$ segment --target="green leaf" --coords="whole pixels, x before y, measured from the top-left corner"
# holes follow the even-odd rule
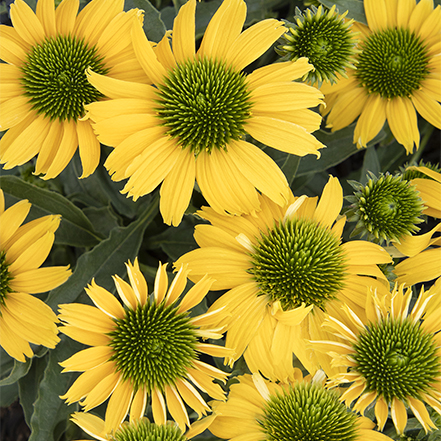
[[[41,188],[26,182],[15,176],[2,176],[0,179],[0,186],[3,190],[5,194],[17,199],[28,199],[32,205],[31,216],[33,218],[41,217],[50,214],[60,214],[62,217],[62,221],[56,233],[56,242],[62,244],[80,247],[88,247],[96,245],[101,239],[95,232],[91,223],[81,210],[61,194]]]
[[[134,8],[138,8],[144,10],[144,18],[143,27],[147,37],[150,41],[159,42],[162,38],[166,32],[166,28],[161,18],[161,13],[147,0],[125,0],[125,11],[127,11]]]
[[[61,374],[60,362],[65,360],[81,349],[80,345],[66,337],[60,342],[54,350],[50,351],[47,364],[44,371],[41,381],[38,386],[38,392],[33,406],[34,411],[30,420],[31,435],[28,441],[55,441],[54,434],[54,430],[58,424],[64,422],[64,430],[66,430],[68,416],[77,408],[77,404],[67,406],[59,396],[65,394],[72,381],[72,374]]]
[[[335,132],[331,133],[320,130],[312,134],[327,147],[320,150],[321,156],[318,160],[314,155],[308,155],[302,158],[295,178],[308,174],[314,174],[323,171],[340,163],[351,156],[360,151],[352,141],[353,137],[354,126],[352,125]],[[377,143],[384,138],[385,134],[383,129],[368,145],[368,147]]]
[[[31,367],[32,363],[32,359],[27,359],[24,363],[14,360],[14,366],[10,374],[5,378],[0,381],[0,386],[4,386],[12,384],[16,382],[21,378],[25,376],[29,371]]]
[[[120,226],[118,218],[113,211],[110,206],[97,208],[98,207],[87,207],[83,209],[84,214],[86,215],[93,225],[96,231],[105,237],[108,237],[111,231],[119,226]]]
[[[367,24],[366,15],[365,16],[363,1],[361,0],[319,0],[319,2],[325,6],[330,9],[335,4],[340,14],[342,14],[349,10],[347,18],[352,18],[360,23]]]
[[[367,175],[368,170],[373,173],[378,177],[381,171],[381,168],[378,156],[375,148],[376,147],[372,146],[366,149],[363,161],[363,165],[360,174],[359,183],[365,184],[368,182],[369,178]]]
[[[22,406],[26,422],[30,428],[32,415],[34,410],[33,406],[37,396],[40,382],[44,374],[44,371],[48,360],[48,356],[40,358],[33,358],[31,368],[27,374],[18,381],[19,393],[19,398],[21,406]]]
[[[18,383],[14,383],[6,386],[2,386],[0,389],[0,407],[8,407],[17,400],[18,396]]]
[[[199,247],[193,237],[194,230],[194,226],[202,222],[200,219],[193,215],[184,215],[183,219],[178,227],[169,227],[162,233],[153,237],[149,238],[148,245],[150,249],[161,248],[174,262],[182,255]]]
[[[94,277],[98,284],[110,290],[114,288],[111,276],[117,274],[123,277],[126,273],[126,269],[124,263],[129,260],[133,261],[137,256],[142,240],[144,232],[147,227],[158,212],[158,198],[156,198],[151,205],[147,207],[137,220],[133,222],[126,227],[119,227],[112,230],[109,238],[103,241],[92,250],[81,255],[77,262],[76,267],[71,277],[64,284],[50,292],[46,302],[54,311],[60,303],[69,303],[74,302]]]

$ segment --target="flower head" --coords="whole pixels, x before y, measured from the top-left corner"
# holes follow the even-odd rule
[[[316,378],[311,380],[310,376],[303,378],[301,371],[295,368],[292,375],[293,381],[286,383],[276,383],[265,380],[259,375],[246,375],[238,377],[239,382],[231,386],[228,399],[225,403],[215,402],[213,406],[215,418],[208,428],[214,435],[221,438],[227,438],[233,441],[245,439],[252,441],[301,441],[306,440],[351,441],[358,439],[365,441],[371,441],[390,440],[390,438],[373,430],[374,424],[366,418],[360,417],[340,402],[336,393],[324,388],[323,382]]]
[[[132,49],[129,30],[132,22],[141,18],[137,9],[123,13],[124,2],[120,0],[91,0],[77,16],[79,0],[63,0],[55,10],[54,0],[38,0],[35,14],[23,0],[16,0],[11,6],[11,19],[14,27],[0,26],[0,37],[2,46],[0,72],[2,80],[2,112],[0,120],[0,130],[8,130],[0,142],[0,162],[6,170],[25,163],[38,154],[34,174],[44,174],[44,180],[58,176],[68,164],[78,147],[83,169],[82,178],[90,175],[98,166],[100,154],[100,146],[89,121],[81,119],[85,116],[84,105],[100,99],[104,96],[87,81],[85,70],[89,67],[100,73],[119,79],[136,81],[144,79],[145,75],[137,62]]]
[[[296,14],[294,18],[297,24],[287,23],[289,31],[282,36],[282,44],[276,48],[276,52],[284,59],[295,60],[305,56],[315,68],[302,78],[312,84],[317,83],[319,87],[323,82],[335,83],[338,74],[346,78],[346,68],[354,69],[356,48],[357,41],[354,34],[351,30],[353,20],[345,20],[346,12],[340,15],[334,4],[329,11],[325,11],[321,4],[317,9],[315,5],[303,12],[296,8]]]
[[[46,259],[52,247],[54,240],[54,234],[60,224],[61,216],[51,215],[39,218],[22,225],[31,208],[31,204],[26,200],[22,200],[6,210],[3,192],[0,188],[0,325],[1,329],[0,344],[10,356],[21,362],[25,362],[27,357],[32,358],[33,352],[29,343],[54,348],[59,341],[56,316],[49,306],[31,294],[43,293],[52,289],[65,282],[72,272],[67,267],[40,267]]]
[[[424,402],[441,414],[441,339],[439,313],[441,305],[441,278],[427,291],[422,290],[413,308],[409,312],[412,293],[411,289],[396,285],[391,294],[384,296],[378,294],[375,290],[371,290],[366,309],[367,321],[362,320],[348,305],[343,305],[344,319],[340,320],[330,315],[323,324],[332,333],[343,339],[342,343],[332,343],[332,350],[328,341],[312,342],[314,349],[327,352],[332,358],[332,363],[337,366],[346,368],[347,372],[334,375],[329,380],[330,387],[350,383],[341,398],[348,406],[356,399],[353,409],[363,414],[368,406],[375,402],[375,414],[380,430],[384,427],[390,407],[392,419],[398,432],[403,434],[407,421],[406,405],[410,408],[425,430],[435,427],[426,409]]]
[[[105,431],[105,423],[101,418],[89,413],[79,412],[75,412],[70,419],[83,430],[96,439],[102,441],[185,441],[192,438],[205,430],[212,420],[212,417],[207,417],[192,424],[190,429],[185,433],[174,423],[170,421],[163,424],[158,424],[150,422],[147,418],[143,418],[129,422],[124,422],[116,430],[112,430],[110,433]]]
[[[439,62],[439,42],[441,27],[441,6],[433,7],[433,0],[423,0],[419,2],[403,0],[365,0],[364,5],[368,26],[354,22],[353,29],[360,32],[360,53],[357,57],[356,71],[348,73],[348,78],[342,78],[333,86],[324,85],[321,89],[325,93],[327,124],[334,130],[338,130],[350,124],[358,117],[354,135],[354,142],[359,147],[363,147],[378,134],[386,120],[396,140],[403,145],[408,153],[412,152],[414,145],[419,148],[419,134],[417,122],[417,112],[432,125],[441,128],[439,96],[441,66]]]
[[[246,15],[246,3],[242,0],[224,0],[210,22],[198,50],[195,51],[194,21],[196,0],[189,0],[181,8],[174,22],[171,48],[168,33],[155,47],[147,40],[139,23],[135,23],[132,30],[134,49],[145,72],[153,83],[139,84],[122,82],[89,70],[89,82],[112,100],[87,105],[89,115],[95,122],[94,129],[100,141],[115,148],[109,156],[105,164],[114,181],[129,179],[122,192],[136,199],[149,193],[162,183],[160,209],[166,224],[178,225],[189,203],[196,179],[203,196],[217,212],[238,214],[255,212],[261,208],[257,189],[281,206],[286,203],[289,191],[286,179],[275,163],[255,145],[243,140],[246,134],[271,147],[300,156],[312,153],[319,156],[318,149],[325,147],[310,134],[320,127],[320,115],[308,109],[321,103],[322,94],[315,88],[293,81],[313,69],[304,57],[294,62],[278,63],[258,69],[247,76],[242,70],[259,57],[286,31],[282,22],[272,19],[263,20],[241,33]]]
[[[321,363],[325,370],[331,367],[325,358],[318,359],[314,353],[306,347],[305,340],[317,335],[322,335],[321,326],[325,311],[339,311],[340,302],[349,303],[362,314],[364,309],[367,287],[373,282],[379,291],[387,290],[388,283],[376,264],[387,263],[392,260],[385,250],[375,244],[363,241],[352,241],[342,244],[340,240],[346,218],[338,218],[343,202],[342,190],[337,178],[330,177],[319,202],[314,198],[291,196],[288,204],[281,208],[265,197],[261,196],[262,210],[256,216],[248,215],[227,217],[219,215],[208,207],[197,213],[213,225],[196,225],[195,238],[200,248],[185,254],[175,264],[188,264],[191,270],[190,277],[195,282],[207,273],[216,280],[211,289],[229,289],[211,306],[213,310],[224,308],[220,313],[220,324],[227,326],[226,346],[236,349],[236,353],[229,359],[230,365],[244,353],[247,364],[252,372],[259,370],[268,378],[286,381],[292,373],[292,352],[310,373],[315,372]]]
[[[425,208],[424,204],[415,186],[400,176],[382,175],[378,178],[372,174],[367,183],[363,185],[355,181],[349,182],[356,192],[347,198],[352,204],[346,214],[350,221],[358,221],[352,233],[353,236],[358,234],[367,235],[369,239],[380,243],[393,241],[399,242],[402,237],[411,235],[420,229],[416,225],[424,221],[420,216]]]
[[[198,337],[220,339],[220,329],[209,327],[217,313],[190,318],[188,310],[202,301],[213,281],[205,277],[179,299],[187,282],[187,269],[181,268],[168,289],[166,266],[159,265],[153,294],[149,295],[147,285],[136,260],[134,264],[127,264],[130,285],[115,275],[114,281],[123,305],[110,293],[93,282],[85,291],[97,307],[81,304],[62,304],[59,318],[66,325],[59,330],[74,339],[92,347],[78,353],[61,363],[65,371],[84,371],[62,398],[70,403],[84,399],[81,403],[87,411],[101,404],[110,397],[106,413],[105,432],[117,429],[129,412],[131,422],[143,417],[148,398],[150,397],[155,423],[165,424],[167,408],[182,430],[190,423],[184,402],[200,415],[205,414],[209,408],[193,385],[217,399],[223,399],[224,394],[220,386],[211,381],[215,378],[225,382],[225,373],[199,360],[199,352],[215,356],[224,356],[232,352],[224,347],[199,342]]]

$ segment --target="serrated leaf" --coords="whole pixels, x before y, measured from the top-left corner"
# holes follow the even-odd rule
[[[61,374],[62,367],[58,363],[65,360],[74,353],[81,349],[80,345],[66,337],[60,342],[54,350],[50,351],[47,364],[44,371],[41,381],[38,386],[38,391],[36,399],[33,406],[34,411],[30,420],[31,435],[28,441],[55,441],[54,436],[54,431],[57,425],[63,421],[67,422],[70,413],[76,409],[77,405],[73,405],[67,406],[59,396],[66,392],[72,381],[72,374]]]
[[[31,216],[33,218],[41,217],[50,214],[60,214],[62,217],[62,221],[56,233],[56,242],[62,244],[81,247],[88,247],[96,245],[101,239],[95,232],[91,223],[81,210],[66,198],[59,193],[41,188],[27,182],[15,176],[0,176],[0,186],[6,195],[11,196],[16,199],[28,199],[32,205]]]
[[[50,292],[46,302],[49,306],[55,310],[57,306],[62,303],[69,303],[74,302],[83,291],[86,286],[95,278],[96,282],[107,289],[113,290],[113,284],[111,276],[117,274],[123,277],[126,272],[125,263],[129,260],[133,261],[137,255],[141,244],[144,232],[147,227],[158,212],[158,197],[149,205],[137,220],[133,222],[126,227],[119,227],[112,230],[109,238],[103,241],[92,250],[81,255],[77,262],[76,267],[72,275],[67,282]]]
[[[138,8],[144,10],[144,18],[143,27],[147,37],[150,41],[159,42],[162,38],[166,32],[166,28],[163,21],[162,21],[160,12],[147,0],[125,0],[125,11],[127,11],[134,8]]]
[[[347,17],[348,18],[352,18],[360,23],[367,24],[366,15],[365,16],[363,1],[361,0],[319,0],[319,2],[325,6],[330,9],[334,4],[338,10],[340,14],[342,14],[347,11],[349,11]]]

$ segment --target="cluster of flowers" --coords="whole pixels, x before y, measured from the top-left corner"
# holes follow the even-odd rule
[[[321,6],[296,15],[297,24],[267,18],[242,31],[247,11],[244,0],[224,0],[210,21],[197,51],[195,41],[195,0],[189,0],[180,9],[173,26],[156,45],[145,38],[142,10],[125,11],[123,0],[92,0],[78,14],[79,0],[62,0],[56,9],[53,0],[38,0],[35,14],[23,0],[11,4],[11,26],[0,26],[2,95],[0,158],[5,170],[27,163],[37,155],[34,173],[46,180],[59,176],[79,149],[84,179],[99,167],[101,143],[114,148],[103,163],[114,181],[128,180],[122,192],[136,200],[160,187],[160,210],[164,223],[178,227],[190,203],[195,182],[209,205],[196,212],[206,222],[196,226],[194,236],[199,248],[182,255],[174,264],[175,276],[170,285],[166,264],[160,264],[151,293],[137,260],[126,264],[129,282],[113,275],[118,298],[92,280],[85,289],[91,303],[60,304],[58,316],[36,295],[62,285],[72,273],[68,267],[41,267],[51,251],[61,216],[53,214],[24,223],[32,205],[25,199],[6,209],[3,191],[0,197],[0,345],[19,363],[34,356],[30,343],[55,349],[59,332],[88,347],[60,363],[65,372],[82,372],[61,399],[83,406],[71,419],[96,440],[186,440],[208,429],[214,436],[237,441],[390,440],[381,432],[390,416],[398,434],[404,434],[410,411],[426,432],[435,428],[426,404],[441,416],[441,243],[439,223],[426,234],[417,234],[423,216],[441,218],[441,174],[434,167],[410,166],[399,175],[371,176],[366,186],[355,182],[351,205],[343,215],[343,190],[338,179],[330,176],[320,197],[294,196],[281,169],[255,142],[298,156],[319,155],[324,146],[313,135],[326,115],[327,127],[336,132],[357,120],[353,142],[362,148],[377,135],[387,120],[394,138],[410,152],[419,147],[417,112],[432,125],[441,129],[441,56],[440,51],[441,9],[428,0],[364,0],[367,25],[348,20],[333,7],[327,11]],[[244,70],[278,41],[279,61],[244,74]],[[225,290],[203,314],[193,312],[211,290]],[[346,220],[357,222],[353,235],[365,234],[368,240],[343,240]],[[319,39],[308,58],[299,50],[311,34]],[[242,356],[249,372],[230,379],[230,373]],[[89,412],[107,401],[104,420]],[[210,357],[224,358],[226,371],[212,365]],[[413,285],[431,282],[415,296]],[[376,424],[363,415],[373,407]],[[189,407],[198,415],[198,421],[190,422]],[[204,341],[224,338],[225,346]],[[333,28],[335,41],[324,38]],[[185,293],[188,278],[195,284]]]

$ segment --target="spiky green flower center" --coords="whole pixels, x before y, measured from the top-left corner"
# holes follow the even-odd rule
[[[109,333],[112,340],[110,344],[114,351],[111,359],[116,362],[117,369],[122,375],[125,380],[130,382],[135,391],[144,386],[149,393],[157,388],[163,392],[166,385],[174,385],[178,379],[186,377],[187,368],[192,367],[192,362],[196,357],[195,349],[197,340],[194,328],[191,324],[187,313],[178,313],[176,307],[172,305],[166,307],[163,302],[158,305],[153,301],[143,306],[139,306],[135,309],[126,309],[125,317],[117,320],[115,330]]]
[[[142,419],[129,424],[124,424],[115,433],[112,437],[112,441],[186,441],[186,438],[178,426],[174,425],[158,425],[150,422],[146,419]]]
[[[283,310],[287,310],[300,306],[304,302],[308,306],[312,304],[324,309],[327,301],[334,299],[343,285],[345,276],[345,257],[339,240],[329,229],[310,219],[288,219],[285,223],[281,223],[268,231],[266,234],[262,233],[254,252],[251,257],[252,265],[250,272],[254,277],[261,290],[260,295],[266,295],[271,301],[280,300]]]
[[[60,36],[54,37],[48,37],[43,43],[33,46],[24,64],[21,68],[23,75],[20,81],[25,91],[25,95],[29,97],[32,108],[53,120],[57,118],[61,121],[68,120],[76,120],[84,115],[84,106],[97,100],[103,95],[87,81],[85,70],[89,67],[98,74],[106,74],[108,70],[105,65],[95,46],[89,47],[83,40],[79,40],[76,36]]]
[[[409,235],[419,230],[416,225],[422,222],[420,216],[424,208],[423,203],[416,188],[407,181],[398,176],[383,175],[378,178],[369,179],[366,185],[362,186],[357,183],[351,183],[358,190],[354,195],[354,203],[351,209],[355,216],[352,220],[357,220],[356,233],[361,232],[381,241],[397,241],[405,235]]]
[[[383,98],[407,97],[420,88],[422,82],[428,74],[428,64],[429,58],[427,48],[417,35],[403,28],[389,29],[372,33],[362,44],[362,52],[359,56],[357,68],[355,75],[363,86],[371,93],[377,93]]]
[[[344,22],[344,16],[332,11],[323,14],[323,6],[318,8],[312,7],[312,11],[308,9],[303,13],[297,9],[295,18],[298,25],[289,22],[288,27],[289,31],[282,36],[282,45],[278,46],[276,50],[279,54],[290,60],[296,60],[301,57],[307,57],[310,63],[314,66],[315,70],[307,74],[306,80],[311,83],[336,80],[338,74],[344,75],[347,68],[353,68],[356,41],[351,30],[352,22]]]
[[[226,149],[230,140],[239,140],[245,133],[244,124],[249,117],[252,104],[250,100],[250,95],[244,75],[225,65],[225,63],[204,58],[191,61],[179,65],[169,73],[164,85],[159,85],[159,94],[157,113],[163,125],[168,129],[167,133],[170,137],[175,138],[182,148],[188,148],[196,155],[203,151],[210,153],[213,149]]]
[[[298,383],[282,395],[272,396],[265,406],[263,419],[259,422],[266,436],[265,441],[351,441],[358,438],[358,430],[356,422],[357,417],[343,404],[339,400],[337,395],[333,392],[313,383]]]
[[[9,265],[6,261],[6,255],[5,251],[0,251],[0,307],[5,305],[6,298],[8,293],[12,292],[12,289],[10,287],[10,282],[13,278],[8,269]]]
[[[424,331],[418,323],[414,324],[410,318],[401,319],[389,318],[378,323],[368,325],[367,329],[359,334],[357,343],[353,345],[355,352],[352,356],[356,363],[355,370],[366,379],[366,392],[375,391],[390,403],[393,397],[403,401],[408,397],[420,399],[422,395],[430,390],[441,372],[441,361],[437,353],[437,345],[431,334]]]

